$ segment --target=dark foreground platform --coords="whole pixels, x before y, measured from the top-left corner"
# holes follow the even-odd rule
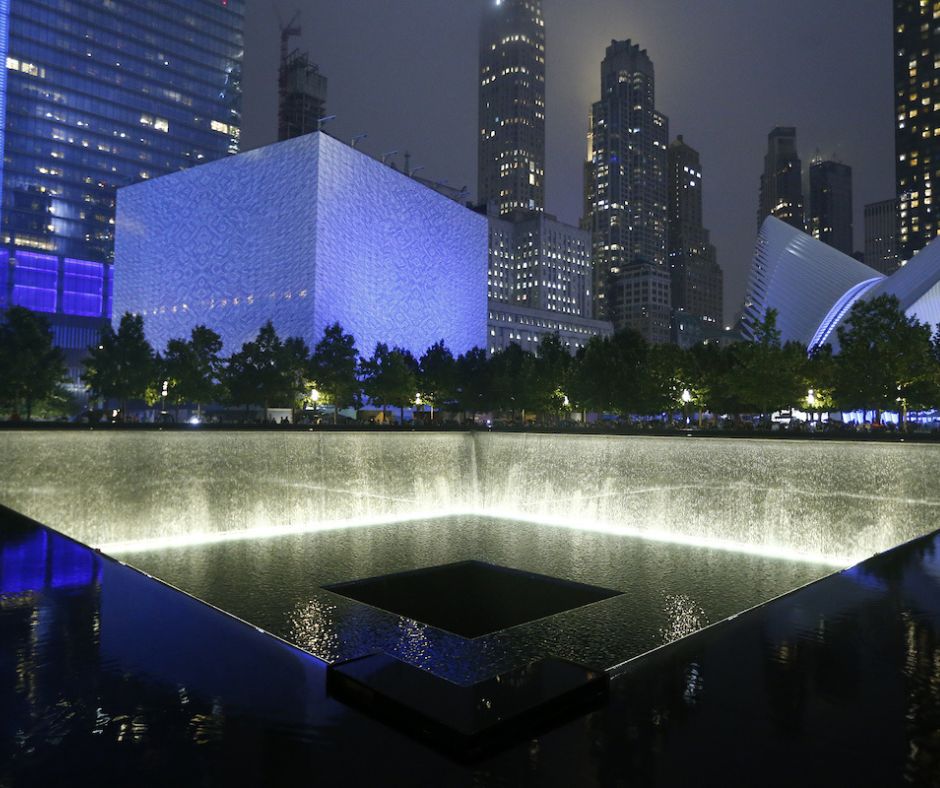
[[[940,534],[928,536],[626,664],[613,679],[607,704],[465,764],[327,694],[327,665],[311,656],[0,507],[0,786],[77,785],[448,785],[624,785],[940,785]]]

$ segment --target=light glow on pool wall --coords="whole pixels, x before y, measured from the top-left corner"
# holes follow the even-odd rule
[[[262,324],[270,319],[281,336],[300,336],[313,346],[327,325],[337,321],[356,338],[358,349],[369,354],[380,340],[419,353],[442,339],[457,354],[486,342],[487,219],[324,133],[315,133],[119,190],[114,295],[114,320],[127,311],[144,315],[148,339],[159,349],[171,338],[188,335],[193,326],[204,323],[220,333],[229,353],[254,337]]]

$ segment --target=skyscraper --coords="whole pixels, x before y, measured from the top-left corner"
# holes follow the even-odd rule
[[[281,63],[279,73],[279,88],[278,139],[282,141],[319,130],[320,120],[326,115],[327,79],[319,70],[318,66],[310,62],[307,53],[293,52]]]
[[[655,109],[655,81],[653,64],[646,51],[628,40],[611,42],[601,66],[601,99],[592,106],[585,203],[590,212],[584,223],[591,230],[595,271],[595,318],[611,320],[617,328],[629,327],[638,330],[651,342],[669,342],[670,317],[670,277],[667,262],[667,159],[668,119]]]
[[[896,172],[896,183],[899,202],[899,226],[898,249],[901,262],[905,262],[940,233],[934,199],[934,186],[940,184],[940,82],[936,77],[937,60],[940,56],[936,43],[940,30],[940,0],[894,0],[894,53]]]
[[[704,228],[702,210],[703,187],[702,172],[699,153],[685,142],[680,134],[668,148],[669,210],[668,237],[669,265],[671,273],[671,307],[677,315],[689,316],[717,326],[722,322],[723,300],[723,273],[717,262],[716,248],[710,242],[709,231]]]
[[[788,224],[801,230],[805,229],[801,160],[798,155],[796,141],[796,129],[792,127],[776,127],[768,134],[768,148],[764,162],[764,171],[760,180],[759,205],[757,217],[757,224],[759,229],[768,215],[772,215]]]
[[[808,231],[812,236],[851,257],[854,250],[852,179],[852,168],[840,162],[828,160],[814,159],[810,168],[810,205]]]
[[[479,68],[480,87],[479,102],[478,197],[482,204],[494,202],[502,215],[518,211],[543,211],[545,204],[545,29],[540,0],[495,0],[486,10],[481,30]]]
[[[104,3],[91,0],[0,0],[0,28],[9,25],[5,92],[0,80],[0,107],[6,101],[0,129],[5,132],[0,217],[0,308],[18,304],[50,316],[58,345],[68,350],[67,359],[76,375],[76,356],[95,340],[102,321],[110,318],[110,264],[113,258],[116,188],[206,162],[237,151],[240,125],[240,72],[244,0],[124,0]]]
[[[898,202],[895,198],[866,205],[864,209],[864,224],[865,240],[864,261],[866,265],[886,275],[890,275],[900,267],[897,244],[898,214],[897,210]]]

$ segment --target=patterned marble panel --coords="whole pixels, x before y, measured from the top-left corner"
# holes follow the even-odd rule
[[[317,239],[316,326],[318,334],[326,324],[338,319],[356,338],[361,351],[371,353],[379,340],[405,347],[418,354],[442,338],[455,353],[486,345],[488,234],[487,218],[471,211],[332,138],[324,137],[321,144]]]
[[[116,323],[125,311],[143,313],[149,340],[161,350],[169,338],[186,336],[196,324],[207,324],[222,335],[226,352],[232,352],[254,336],[265,321],[271,318],[282,335],[308,335],[312,324],[317,172],[317,139],[308,136],[119,190],[113,317]]]
[[[228,353],[253,337],[262,323],[271,318],[282,336],[297,335],[314,345],[326,324],[337,321],[354,334],[361,350],[371,352],[377,340],[403,346],[417,353],[442,338],[458,353],[486,342],[487,220],[325,134],[313,134],[120,190],[118,202],[114,310],[115,322],[126,311],[144,313],[149,339],[161,350],[169,338],[187,335],[193,326],[203,322],[221,333]]]

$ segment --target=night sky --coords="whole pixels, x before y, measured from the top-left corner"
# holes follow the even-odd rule
[[[547,34],[547,210],[566,222],[577,223],[582,211],[582,171],[590,103],[598,99],[600,62],[611,38],[629,38],[647,49],[656,67],[657,108],[669,115],[671,139],[680,134],[701,153],[705,183],[705,218],[725,273],[725,318],[730,321],[741,305],[755,236],[758,186],[767,134],[774,125],[795,125],[806,182],[809,162],[817,150],[854,167],[855,248],[863,248],[863,205],[894,196],[891,1],[875,0],[543,0]],[[420,175],[476,191],[477,57],[479,20],[485,0],[277,0],[285,21],[299,8],[304,35],[291,45],[307,49],[329,80],[328,112],[338,114],[327,130],[344,140],[363,131],[369,134],[360,147],[375,156],[394,149],[411,151],[413,166],[425,166]],[[243,149],[247,150],[276,140],[278,21],[273,0],[251,0],[246,20]]]

